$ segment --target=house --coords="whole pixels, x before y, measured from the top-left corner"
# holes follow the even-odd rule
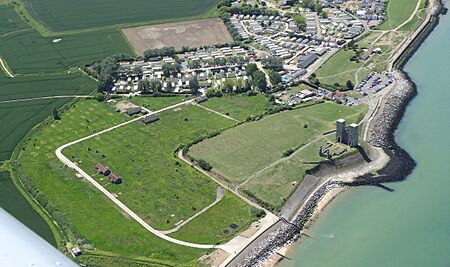
[[[149,116],[142,119],[142,121],[144,124],[148,124],[158,121],[160,118],[158,114],[154,114],[154,115]]]
[[[110,174],[111,173],[109,169],[105,166],[99,163],[97,163],[95,167],[99,173],[100,173],[106,176]]]
[[[119,184],[122,183],[122,179],[121,177],[114,174],[115,173],[110,173],[108,176],[108,178],[111,182],[115,184]]]

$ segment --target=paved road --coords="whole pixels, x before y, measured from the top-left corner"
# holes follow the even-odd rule
[[[153,228],[149,225],[141,218],[113,195],[82,169],[73,162],[66,157],[62,152],[66,148],[73,145],[78,143],[100,135],[118,128],[129,124],[151,115],[175,108],[181,105],[192,103],[195,100],[190,100],[185,102],[179,103],[148,114],[117,125],[83,138],[74,141],[61,146],[55,152],[56,155],[61,162],[65,165],[75,170],[80,174],[95,187],[112,201],[120,208],[132,218],[150,232],[160,238],[172,243],[180,245],[194,248],[205,249],[217,248],[220,246],[212,245],[200,244],[196,244],[179,240],[168,236],[157,230]]]

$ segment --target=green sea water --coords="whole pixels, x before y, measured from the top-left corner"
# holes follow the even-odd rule
[[[378,188],[367,187],[352,189],[340,195],[326,209],[308,233],[313,238],[302,238],[289,255],[292,259],[283,261],[281,267],[348,267],[352,266],[379,267],[427,266],[438,267],[450,267],[450,14],[442,17],[439,25],[405,66],[405,70],[416,84],[418,88],[418,95],[410,104],[396,132],[396,142],[415,159],[417,166],[405,182],[386,184],[396,192],[388,192]]]

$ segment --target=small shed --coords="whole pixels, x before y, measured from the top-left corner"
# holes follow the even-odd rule
[[[131,116],[141,113],[141,107],[134,107],[132,108],[128,108],[130,109],[126,110],[126,114],[129,116]]]
[[[194,101],[198,104],[199,104],[208,100],[208,97],[204,95],[202,96],[201,96],[195,99]]]
[[[76,246],[71,249],[69,251],[74,258],[80,256],[82,254],[80,248],[77,246]]]
[[[116,184],[120,184],[122,182],[122,178],[113,173],[111,173],[108,175],[108,179],[113,183]]]
[[[95,167],[99,173],[100,173],[106,176],[110,174],[110,170],[105,166],[99,163],[97,163]]]
[[[146,117],[142,119],[142,121],[144,124],[148,124],[158,121],[160,118],[161,117],[157,114],[153,114],[155,115],[151,115]]]

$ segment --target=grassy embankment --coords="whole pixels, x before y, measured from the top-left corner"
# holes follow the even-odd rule
[[[218,136],[195,145],[190,148],[189,154],[196,158],[204,159],[213,166],[213,171],[219,174],[232,183],[239,184],[252,177],[251,182],[247,184],[245,188],[255,194],[259,198],[274,207],[281,205],[279,200],[288,197],[295,188],[291,186],[287,189],[287,185],[294,180],[298,182],[303,178],[302,173],[298,173],[294,178],[279,172],[277,165],[265,172],[260,173],[256,178],[252,175],[276,161],[284,158],[283,153],[289,149],[295,150],[303,146],[316,137],[326,132],[334,129],[335,120],[339,118],[345,118],[349,121],[359,121],[368,109],[364,106],[348,107],[331,103],[325,103],[291,111],[287,111],[268,116],[259,121],[243,124],[224,132]],[[297,166],[293,163],[282,163],[287,171],[298,171]],[[305,155],[309,158],[312,153],[301,152],[298,157]],[[274,172],[278,172],[275,176],[270,177]],[[266,193],[273,196],[267,197]]]

